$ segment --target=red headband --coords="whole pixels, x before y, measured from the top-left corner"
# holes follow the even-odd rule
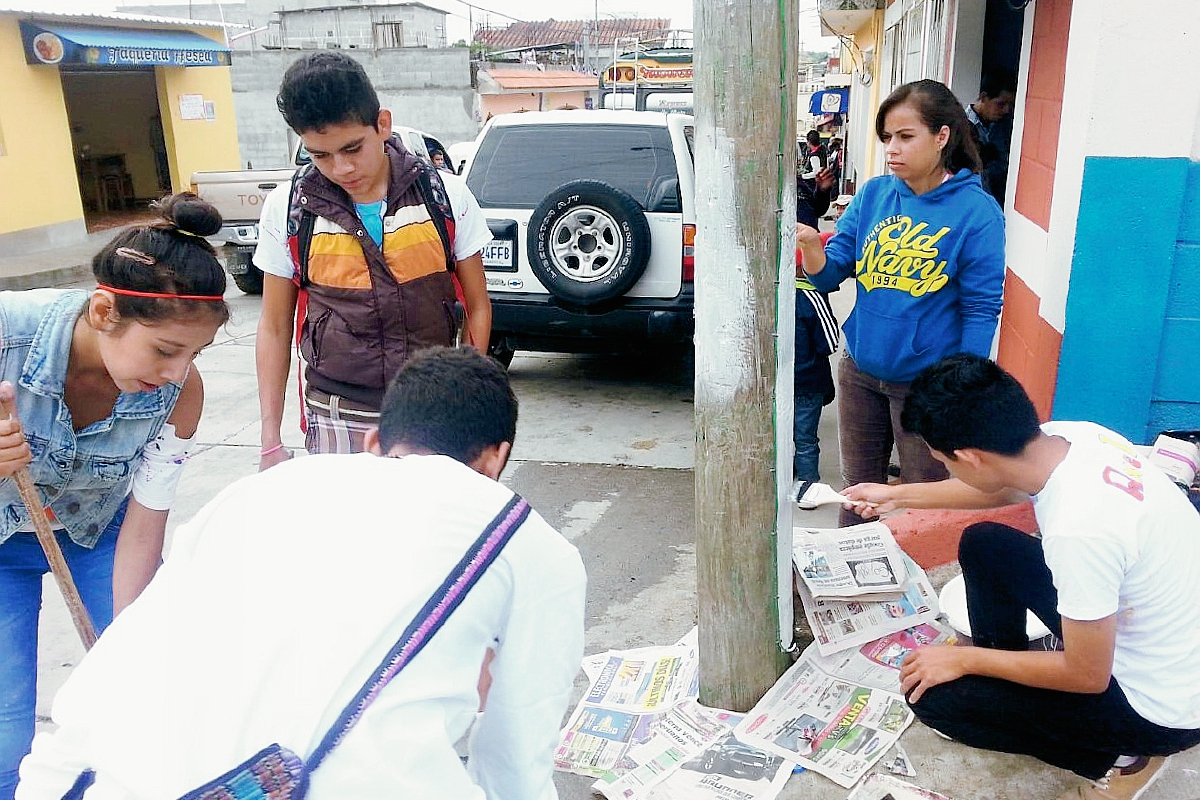
[[[103,284],[98,284],[97,289],[105,290],[114,294],[133,297],[204,301],[224,301],[223,295],[189,295],[170,293],[147,292],[118,288]]]

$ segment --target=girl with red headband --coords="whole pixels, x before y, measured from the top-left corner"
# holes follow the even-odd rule
[[[160,221],[124,230],[92,260],[98,287],[93,291],[45,289],[0,293],[0,398],[17,413],[0,421],[0,543],[0,800],[12,800],[20,760],[28,751],[35,723],[37,633],[42,577],[49,569],[12,476],[26,467],[47,510],[57,538],[97,632],[144,589],[160,563],[168,511],[201,414],[204,387],[192,362],[228,318],[224,272],[205,236],[218,232],[222,220],[214,207],[185,192],[160,203]]]

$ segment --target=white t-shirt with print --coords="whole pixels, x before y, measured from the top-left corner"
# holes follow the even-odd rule
[[[1058,610],[1063,617],[1078,621],[1095,621],[1117,614],[1116,642],[1112,672],[1133,707],[1144,718],[1162,726],[1181,729],[1200,729],[1200,514],[1164,473],[1141,457],[1121,435],[1089,422],[1052,422],[1041,426],[1045,434],[1065,438],[1071,445],[1067,456],[1054,470],[1042,491],[1033,498],[1047,562],[1058,594]]]
[[[278,186],[270,192],[264,201],[259,222],[259,239],[252,262],[264,272],[291,280],[296,269],[290,254],[287,233],[288,202],[291,185],[289,181]],[[443,173],[439,174],[444,184],[455,220],[454,255],[456,261],[461,261],[478,253],[492,238],[486,219],[477,201],[460,176]]]

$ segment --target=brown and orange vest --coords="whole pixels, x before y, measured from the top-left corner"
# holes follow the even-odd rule
[[[314,389],[378,408],[388,382],[414,353],[424,348],[453,345],[456,328],[453,243],[454,219],[443,183],[434,168],[407,152],[394,138],[384,143],[392,171],[383,216],[383,247],[377,247],[362,225],[349,195],[311,165],[302,168],[293,180],[288,222],[289,249],[297,268],[295,281],[300,290],[297,320],[298,343],[306,365],[305,380]]]

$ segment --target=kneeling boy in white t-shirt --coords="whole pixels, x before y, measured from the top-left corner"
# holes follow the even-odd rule
[[[1167,756],[1200,743],[1200,515],[1167,476],[1140,456],[1122,436],[1090,422],[1054,422],[1039,426],[1034,407],[1017,381],[988,359],[966,354],[953,356],[925,370],[912,383],[901,418],[905,430],[920,435],[953,477],[943,482],[889,486],[862,484],[845,490],[859,514],[873,516],[898,508],[989,508],[1032,499],[1041,539],[997,523],[980,523],[965,530],[958,553],[966,584],[974,647],[925,647],[909,655],[902,668],[902,687],[916,714],[933,729],[975,747],[1030,755],[1090,779],[1063,798],[1135,800],[1162,771]],[[1063,642],[1061,651],[1030,651],[1025,631],[1028,608]]]

